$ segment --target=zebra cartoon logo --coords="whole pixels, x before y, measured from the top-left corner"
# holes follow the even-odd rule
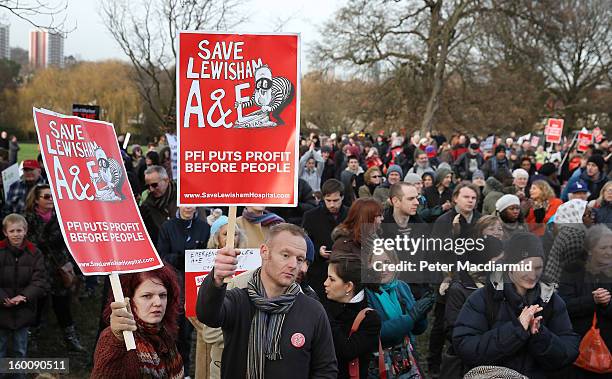
[[[285,108],[293,99],[295,91],[295,87],[287,78],[278,76],[273,78],[271,69],[267,65],[263,65],[255,70],[254,78],[255,82],[255,89],[253,94],[247,102],[235,102],[235,108],[245,109],[254,106],[261,108],[244,116],[235,124],[235,128],[248,128],[273,127],[286,124],[280,115]]]
[[[127,197],[122,193],[122,189],[125,179],[122,168],[117,160],[108,157],[102,148],[98,147],[94,152],[95,157],[97,164],[98,173],[91,173],[90,178],[94,186],[95,192],[95,200],[108,202],[115,201],[122,201]]]

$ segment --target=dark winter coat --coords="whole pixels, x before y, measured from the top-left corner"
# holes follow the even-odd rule
[[[349,362],[356,358],[359,358],[359,378],[363,379],[367,378],[368,367],[373,353],[378,351],[378,344],[381,327],[381,320],[378,312],[374,310],[367,312],[359,327],[355,333],[349,337],[351,327],[358,313],[363,309],[367,307],[367,302],[365,299],[358,303],[352,303],[343,304],[328,300],[324,302],[324,304],[331,327],[338,366],[338,379],[348,379],[349,375],[348,368]]]
[[[456,174],[461,178],[465,180],[472,180],[472,176],[473,172],[470,171],[470,161],[473,159],[477,161],[477,169],[480,170],[484,163],[484,158],[478,153],[472,156],[469,152],[466,152],[457,159],[454,164]]]
[[[523,298],[516,292],[513,283],[506,282],[501,281],[494,284],[489,282],[486,286],[475,291],[468,299],[458,315],[452,335],[453,347],[468,368],[483,365],[494,365],[507,367],[517,371],[531,379],[545,378],[548,373],[572,364],[578,356],[579,337],[573,330],[564,300],[555,293],[553,287],[545,286],[540,282]],[[533,335],[522,327],[518,318],[524,306],[529,306],[534,304],[553,307],[549,320],[543,320],[539,332]],[[485,291],[493,291],[493,301],[500,303],[496,318],[491,326],[488,321],[486,304],[488,296]]]
[[[300,292],[297,297],[290,311],[286,314],[280,338],[280,350],[283,360],[266,360],[264,374],[266,378],[321,379],[335,379],[338,374],[338,369],[330,325],[324,307],[318,302]],[[252,319],[255,313],[255,306],[251,303],[247,290],[235,288],[226,292],[226,284],[218,289],[213,282],[214,272],[211,272],[205,279],[199,291],[196,310],[199,321],[210,327],[222,327],[225,344],[222,357],[221,372],[221,379],[245,378],[247,369],[248,342]],[[294,347],[291,342],[292,336],[297,333],[301,333],[306,340],[302,347]]]
[[[21,248],[12,247],[6,238],[0,242],[0,329],[16,330],[33,324],[36,320],[36,311],[38,300],[45,295],[49,288],[44,262],[44,258],[41,252],[30,242],[26,240]],[[3,304],[5,298],[12,298],[19,295],[26,297],[27,301],[16,306],[6,308]]]
[[[592,326],[593,316],[596,311],[597,315],[597,326],[600,330],[600,334],[608,348],[612,348],[612,307],[611,303],[605,306],[599,304],[595,304],[592,292],[598,288],[602,288],[606,289],[612,293],[612,277],[607,277],[603,275],[594,275],[585,270],[584,262],[579,262],[568,265],[568,269],[563,272],[558,290],[559,295],[563,298],[566,303],[569,316],[575,332],[582,338]]]
[[[184,272],[185,254],[185,250],[192,249],[205,248],[210,236],[210,227],[206,221],[201,219],[196,211],[195,216],[192,220],[186,220],[176,217],[165,222],[161,227],[158,241],[156,247],[161,258],[170,264],[180,272]]]
[[[503,175],[506,176],[511,177],[512,173],[511,168],[511,163],[507,158],[502,161],[498,161],[494,155],[486,161],[482,166],[481,170],[482,170],[486,178],[493,176],[497,176],[498,174],[502,174],[502,170],[504,172]]]
[[[308,270],[308,284],[313,288],[320,298],[325,298],[325,293],[323,287],[323,283],[327,277],[327,272],[328,260],[324,258],[318,253],[321,246],[326,246],[327,251],[333,247],[332,232],[346,217],[348,213],[348,207],[342,206],[336,218],[330,213],[323,203],[318,207],[309,211],[304,214],[302,226],[308,234],[312,241],[315,248],[314,260]]]
[[[324,168],[321,179],[321,184],[322,184],[329,179],[335,178],[336,167],[334,161],[330,158],[326,160]]]
[[[315,208],[317,203],[313,195],[312,187],[304,179],[298,178],[298,202],[297,207],[271,207],[266,209],[276,214],[287,222],[297,225],[301,225],[304,213]]]
[[[458,213],[455,206],[447,211],[437,219],[433,226],[432,235],[440,238],[461,237],[463,238],[472,237],[474,232],[474,226],[481,216],[481,215],[475,208],[473,211],[473,215],[470,223],[462,216],[460,216],[460,232],[458,236],[453,236],[452,224],[454,219]]]
[[[382,236],[385,238],[394,238],[401,233],[400,228],[395,219],[393,215],[394,207],[390,207],[385,209],[383,213],[383,223],[381,224]],[[408,220],[408,224],[422,224],[422,227],[417,227],[419,232],[421,232],[425,230],[424,220],[417,214],[413,215],[415,216],[410,216]]]
[[[452,190],[449,188],[445,188],[441,195],[436,186],[432,186],[425,189],[423,193],[427,201],[426,207],[423,211],[423,217],[426,222],[433,222],[443,213],[442,206],[446,201],[452,201]]]
[[[469,296],[481,286],[479,282],[474,281],[468,272],[459,272],[461,278],[452,281],[446,293],[444,313],[444,329],[447,342],[447,350],[442,358],[442,363],[440,369],[440,377],[449,379],[462,378],[467,371],[463,363],[454,350],[452,344],[452,334],[458,315]]]
[[[56,295],[63,296],[68,294],[70,289],[65,288],[63,281],[59,273],[58,269],[68,262],[73,262],[67,249],[55,211],[49,222],[45,223],[39,215],[34,212],[29,212],[24,215],[28,223],[28,231],[27,238],[42,252],[50,286],[51,292]],[[74,267],[76,273],[78,271],[77,267]]]
[[[461,279],[457,279],[452,281],[446,293],[447,297],[445,306],[444,321],[444,325],[447,341],[452,342],[452,333],[458,316],[468,297],[479,288],[483,285],[476,283],[469,275],[468,273],[462,272]],[[449,347],[452,352],[452,345]]]
[[[166,193],[159,199],[154,198],[150,193],[140,207],[140,210],[143,221],[148,232],[152,242],[156,244],[158,240],[160,228],[164,222],[174,217],[177,210],[177,204],[176,185],[174,182],[170,182]]]

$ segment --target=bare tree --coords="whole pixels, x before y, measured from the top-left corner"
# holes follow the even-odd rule
[[[238,0],[103,0],[101,9],[101,13],[107,28],[132,63],[140,94],[157,122],[165,130],[175,129],[176,80],[175,67],[177,52],[177,32],[183,30],[228,30],[245,20],[238,13],[238,7],[244,3]]]
[[[334,19],[327,23],[323,30],[324,40],[314,47],[319,59],[328,63],[344,63],[370,68],[382,62],[388,69],[395,70],[403,66],[408,67],[423,78],[424,89],[423,94],[424,109],[420,127],[422,133],[431,130],[438,110],[446,79],[451,68],[464,58],[469,49],[460,48],[473,38],[475,17],[485,9],[479,0],[458,0],[454,1],[436,0],[352,0],[337,12]]]
[[[65,29],[67,16],[65,12],[68,6],[68,0],[64,0],[53,2],[37,0],[0,0],[0,8],[17,17],[27,22],[36,28],[45,29],[51,33],[64,34],[70,31]]]
[[[526,62],[544,75],[547,90],[552,96],[553,105],[558,99],[562,105],[562,109],[550,109],[551,113],[563,116],[568,126],[575,126],[578,118],[586,116],[592,110],[590,98],[601,87],[610,88],[610,74],[612,67],[612,10],[609,0],[547,0],[541,1],[522,0],[496,4],[496,16],[489,19],[490,24],[485,35],[487,41],[481,45],[484,53],[491,61],[502,62]],[[608,113],[612,112],[612,108],[608,107]]]

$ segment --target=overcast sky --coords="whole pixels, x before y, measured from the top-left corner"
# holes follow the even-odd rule
[[[242,32],[272,32],[278,19],[289,20],[283,29],[284,32],[297,32],[301,33],[303,53],[307,49],[308,45],[317,40],[320,35],[318,30],[322,24],[333,15],[334,11],[342,5],[344,1],[338,0],[250,0],[249,5],[250,20],[235,31]],[[69,34],[65,42],[64,51],[65,56],[73,55],[81,60],[127,59],[105,27],[98,11],[99,1],[93,0],[68,0],[68,7],[66,11],[68,29],[76,25],[76,30]],[[0,20],[4,23],[10,23],[10,41],[11,47],[29,48],[29,32],[34,28],[29,24],[4,10],[0,10]],[[302,53],[302,68],[307,67],[307,59]]]

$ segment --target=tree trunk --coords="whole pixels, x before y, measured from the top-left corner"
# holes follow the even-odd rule
[[[432,85],[431,90],[421,125],[420,133],[423,137],[427,132],[431,132],[433,125],[435,115],[439,107],[439,103],[444,81],[445,68],[450,40],[449,31],[443,29],[438,37],[442,39],[439,53],[432,80]]]

